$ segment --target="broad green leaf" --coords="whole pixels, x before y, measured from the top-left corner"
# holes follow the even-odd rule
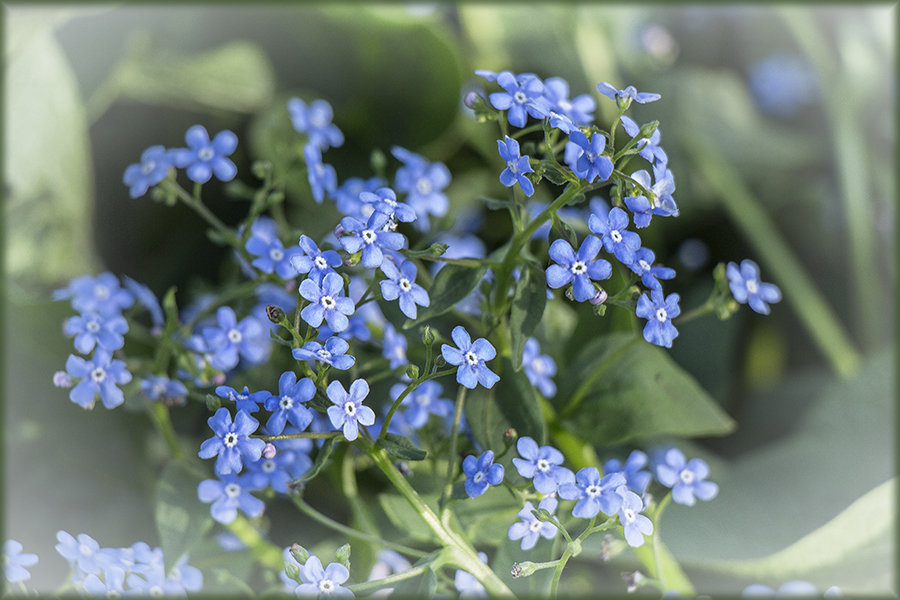
[[[330,437],[325,439],[324,443],[319,449],[313,464],[308,471],[301,476],[297,481],[302,482],[308,481],[316,477],[325,466],[333,451],[336,437]]]
[[[382,509],[392,524],[402,531],[407,533],[410,538],[420,541],[434,542],[434,535],[409,502],[403,497],[398,494],[388,493],[378,494],[378,500]],[[423,500],[435,511],[437,506],[437,496],[433,495],[428,496],[422,495]]]
[[[487,270],[486,266],[473,267],[456,264],[446,264],[438,273],[429,291],[431,305],[419,312],[418,319],[413,323],[420,323],[448,311],[458,302],[463,299],[481,283]]]
[[[536,390],[527,377],[524,370],[515,371],[510,360],[505,357],[501,362],[500,380],[497,385],[496,400],[498,409],[508,426],[515,428],[519,436],[530,436],[540,444],[545,439],[546,429],[542,415]],[[502,436],[505,427],[497,432]]]
[[[539,270],[529,267],[522,267],[522,275],[516,285],[514,297],[510,312],[509,323],[511,338],[511,359],[513,369],[517,370],[521,368],[525,342],[531,336],[542,317],[546,301],[546,287],[544,275]]]
[[[199,482],[182,467],[176,463],[171,463],[164,468],[157,485],[155,517],[167,572],[185,553],[189,553],[192,547],[200,541],[213,524],[209,511],[209,507],[197,499],[196,491]]]
[[[427,452],[415,446],[409,438],[391,433],[387,433],[384,438],[380,438],[376,443],[386,450],[390,456],[403,460],[420,461],[425,459]]]
[[[559,379],[562,408],[559,414],[564,426],[577,435],[596,444],[615,444],[635,439],[667,434],[681,436],[722,435],[733,431],[734,422],[696,382],[693,377],[671,360],[665,351],[631,334],[611,334],[587,346]]]
[[[435,594],[437,583],[435,574],[429,567],[422,575],[403,581],[393,586],[394,591],[390,594],[389,598],[433,598]]]

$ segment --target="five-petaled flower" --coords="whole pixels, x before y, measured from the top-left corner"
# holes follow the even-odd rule
[[[351,590],[341,585],[349,578],[349,572],[345,566],[339,563],[331,563],[325,568],[317,556],[311,555],[300,569],[300,577],[303,582],[296,587],[295,594],[299,597],[309,597],[326,598],[330,597],[341,598],[353,598],[354,594]]]
[[[382,265],[385,250],[400,250],[407,243],[404,234],[392,231],[388,228],[391,217],[383,212],[376,211],[372,213],[367,222],[361,221],[353,217],[344,217],[341,221],[341,226],[349,235],[343,236],[339,240],[344,249],[351,254],[361,251],[361,264],[368,268],[377,268]]]
[[[513,458],[512,462],[521,476],[533,480],[533,484],[536,491],[542,494],[550,494],[555,493],[561,484],[575,482],[575,477],[571,470],[561,466],[564,458],[561,452],[552,446],[538,446],[534,439],[526,436],[518,439],[516,447],[521,458]]]
[[[653,525],[649,518],[640,513],[644,507],[643,502],[640,496],[625,486],[621,486],[616,490],[623,500],[618,513],[619,520],[623,528],[625,540],[631,547],[641,547],[644,542],[644,537],[653,534]]]
[[[687,462],[684,455],[678,448],[671,448],[663,455],[663,462],[656,465],[656,475],[661,484],[672,489],[672,500],[677,503],[692,506],[695,502],[695,498],[706,501],[714,498],[718,492],[718,485],[705,480],[709,473],[709,468],[706,462],[699,458],[693,458]]]
[[[598,132],[594,132],[590,141],[581,130],[574,130],[569,135],[569,141],[582,151],[577,157],[574,169],[577,175],[589,183],[598,178],[602,181],[607,180],[613,172],[614,166],[611,158],[603,153],[606,146],[606,139],[604,135]]]
[[[399,300],[399,306],[404,315],[411,319],[417,319],[417,304],[426,307],[430,305],[430,299],[428,293],[419,285],[415,283],[417,272],[416,266],[412,261],[406,260],[398,267],[390,260],[384,260],[381,265],[381,269],[387,278],[380,282],[382,297],[388,301]]]
[[[304,254],[296,254],[291,257],[291,264],[296,271],[301,274],[308,274],[309,278],[318,283],[328,273],[335,273],[334,269],[342,264],[341,256],[334,250],[320,250],[316,243],[306,235],[301,235],[299,239],[299,246]]]
[[[441,350],[444,360],[451,365],[458,365],[457,376],[457,382],[469,389],[474,389],[478,383],[490,389],[500,378],[485,365],[485,361],[493,359],[496,355],[496,349],[484,338],[479,338],[472,342],[469,333],[461,326],[455,326],[450,335],[458,347],[455,348],[446,344],[442,345]]]
[[[301,248],[296,246],[285,248],[281,241],[276,238],[266,240],[258,236],[251,236],[247,241],[245,247],[248,253],[256,257],[251,264],[264,273],[270,274],[274,272],[281,278],[286,280],[295,277],[297,272],[293,265],[293,261],[301,255]]]
[[[517,515],[521,519],[508,528],[508,538],[513,541],[521,538],[521,550],[529,550],[535,546],[540,537],[552,539],[557,535],[559,530],[553,523],[539,520],[533,513],[534,507],[531,502],[527,502]],[[557,499],[552,496],[547,496],[540,501],[538,508],[545,510],[552,516],[558,505]]]
[[[319,327],[324,319],[333,332],[337,333],[345,330],[349,325],[348,316],[354,313],[354,305],[351,299],[344,295],[344,279],[336,273],[326,273],[320,283],[310,278],[305,279],[299,286],[299,294],[311,303],[301,310],[301,318],[312,327]]]
[[[362,404],[369,392],[368,383],[362,379],[357,379],[350,384],[349,391],[345,391],[343,385],[337,381],[332,381],[327,388],[326,392],[329,399],[333,402],[334,406],[328,407],[327,414],[334,428],[343,430],[343,434],[348,441],[352,441],[357,438],[359,425],[370,426],[375,422],[375,413],[371,408]]]
[[[86,354],[92,351],[95,346],[112,352],[124,346],[124,335],[129,329],[127,321],[120,315],[112,315],[105,317],[97,313],[84,313],[86,314],[71,317],[65,322],[64,331],[66,335],[74,336],[74,346],[79,352]]]
[[[505,91],[492,93],[489,96],[491,104],[499,110],[508,110],[508,120],[510,124],[519,127],[524,127],[529,113],[538,118],[542,118],[535,112],[534,101],[540,98],[543,91],[543,84],[539,78],[531,74],[522,74],[515,76],[509,71],[503,71],[497,75],[496,81]]]
[[[187,177],[196,183],[205,183],[209,181],[214,173],[219,180],[225,182],[230,181],[237,175],[237,169],[234,163],[228,158],[236,149],[238,142],[238,138],[233,132],[226,130],[220,131],[211,141],[207,130],[201,125],[195,125],[188,129],[184,137],[189,148],[178,148],[170,150],[170,154],[173,165],[179,168],[186,168]]]
[[[168,151],[161,145],[155,145],[148,148],[142,153],[140,162],[129,165],[123,173],[123,183],[129,187],[130,198],[137,198],[144,195],[149,188],[161,182],[168,176],[169,170],[172,166],[171,157]]]
[[[312,422],[312,413],[303,403],[312,399],[315,394],[315,385],[311,379],[307,377],[297,380],[296,374],[291,371],[286,371],[279,377],[279,393],[265,400],[265,408],[272,412],[266,424],[266,428],[269,433],[274,435],[281,434],[287,421],[302,431]]]
[[[612,271],[611,264],[605,259],[595,259],[602,246],[601,240],[592,235],[585,237],[577,253],[568,242],[562,239],[557,239],[551,244],[548,254],[555,263],[548,266],[545,273],[548,285],[555,290],[572,282],[573,296],[576,301],[582,302],[593,298],[597,292],[590,280],[600,280],[610,278]]]
[[[530,197],[534,192],[534,188],[532,182],[523,174],[535,171],[530,164],[528,156],[520,156],[520,148],[518,142],[514,139],[506,136],[504,140],[497,140],[498,150],[500,157],[506,162],[506,167],[500,174],[499,179],[502,184],[507,187],[511,187],[518,183],[525,196]]]
[[[528,339],[524,345],[522,363],[527,377],[532,385],[538,388],[541,394],[547,398],[553,397],[556,393],[556,385],[551,378],[556,374],[557,368],[555,361],[548,355],[540,353],[540,347],[538,341],[533,337]]]
[[[504,475],[504,469],[502,465],[493,463],[494,455],[490,449],[477,458],[473,455],[469,455],[464,458],[462,465],[462,469],[466,477],[464,485],[466,493],[471,499],[483,495],[491,485],[498,485],[502,482]]]
[[[298,98],[290,98],[287,103],[287,107],[290,114],[292,125],[297,132],[306,134],[308,138],[308,144],[314,146],[323,151],[331,147],[340,147],[344,141],[343,134],[337,126],[332,123],[333,115],[333,110],[331,106],[326,100],[318,99],[311,101],[308,105],[302,100]]]
[[[744,259],[739,266],[733,262],[728,263],[726,269],[730,290],[735,300],[742,304],[749,304],[752,310],[760,314],[769,314],[770,310],[769,304],[779,302],[782,297],[780,289],[774,284],[761,282],[759,268],[755,262],[749,259]]]
[[[559,497],[569,500],[577,500],[572,513],[574,517],[589,519],[597,515],[600,511],[609,516],[616,514],[622,506],[622,497],[615,492],[617,488],[626,483],[624,475],[620,473],[611,473],[601,477],[596,467],[586,467],[579,470],[575,475],[575,482],[565,483],[559,486],[558,493]]]
[[[26,581],[32,577],[26,567],[31,567],[38,563],[38,555],[30,553],[23,553],[23,547],[21,543],[15,540],[10,539],[4,543],[3,554],[3,560],[5,568],[5,577],[9,583],[16,583]]]
[[[388,187],[380,187],[373,192],[363,191],[359,193],[358,198],[360,201],[372,206],[375,210],[386,214],[393,219],[403,222],[412,222],[417,218],[416,213],[410,205],[398,201],[394,190]]]
[[[250,438],[249,435],[258,429],[259,422],[248,413],[242,410],[237,411],[233,422],[228,408],[221,407],[207,421],[215,435],[202,443],[198,454],[200,458],[207,459],[216,456],[215,472],[220,475],[241,472],[243,465],[242,459],[248,462],[254,462],[259,460],[266,443],[262,440],[257,438]]]
[[[222,524],[230,524],[237,518],[238,508],[250,518],[257,518],[262,515],[265,507],[263,501],[251,495],[250,491],[257,491],[263,488],[256,483],[256,477],[252,474],[238,476],[234,474],[221,475],[219,480],[209,479],[201,481],[197,489],[198,499],[202,502],[212,504],[210,511],[213,519]]]
[[[202,334],[209,350],[212,354],[211,363],[214,368],[226,371],[233,369],[242,357],[253,363],[261,362],[267,355],[269,351],[268,331],[259,320],[252,316],[248,316],[238,322],[234,310],[226,306],[222,306],[216,312],[218,327],[207,327],[203,329]]]
[[[336,336],[332,336],[326,340],[324,345],[315,340],[307,342],[302,348],[296,348],[292,350],[292,355],[295,359],[321,362],[334,368],[340,370],[347,370],[355,364],[355,357],[345,353],[349,350],[349,343],[345,340]]]
[[[602,82],[597,85],[597,90],[602,94],[617,101],[620,105],[625,102],[629,103],[633,101],[643,104],[655,101],[661,98],[660,94],[655,93],[637,92],[636,88],[630,85],[621,90],[618,89],[606,82]]]
[[[662,287],[651,289],[649,299],[646,293],[642,294],[637,303],[636,310],[636,315],[647,320],[643,330],[643,336],[645,340],[656,345],[671,348],[674,338],[678,336],[678,332],[671,320],[680,314],[679,295],[674,293],[664,297]]]
[[[99,393],[102,404],[108,409],[114,408],[124,403],[124,395],[122,390],[116,386],[130,382],[133,377],[122,360],[112,359],[112,354],[106,350],[98,347],[89,361],[74,355],[69,356],[66,363],[66,371],[70,377],[82,380],[70,391],[69,397],[71,401],[86,409],[92,408],[96,397]]]
[[[613,207],[608,213],[605,219],[595,214],[591,214],[588,223],[591,232],[600,237],[606,251],[614,254],[619,261],[627,265],[633,262],[635,253],[641,245],[640,237],[637,233],[626,230],[629,220],[627,213],[619,207]]]

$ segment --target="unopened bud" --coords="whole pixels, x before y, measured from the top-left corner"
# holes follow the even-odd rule
[[[503,437],[504,443],[508,446],[514,444],[518,437],[517,431],[513,428],[508,428],[503,432]]]
[[[644,124],[640,129],[637,138],[649,138],[654,134],[657,129],[659,125],[659,120]]]
[[[66,388],[71,387],[72,381],[70,375],[65,371],[56,371],[53,376],[53,382],[54,386],[61,388]]]
[[[406,374],[409,378],[414,380],[419,377],[419,369],[417,365],[411,364],[406,368]]]
[[[272,323],[277,324],[281,322],[285,318],[285,314],[283,310],[277,306],[271,305],[267,305],[265,310],[268,318]]]
[[[621,574],[626,584],[626,589],[627,593],[632,593],[636,591],[638,587],[642,586],[646,577],[638,571],[633,572],[625,572]]]
[[[262,453],[263,458],[267,459],[271,459],[275,457],[277,453],[276,447],[271,443],[266,443]]]
[[[349,570],[350,566],[350,560],[351,548],[350,544],[345,544],[337,550],[335,555],[338,562],[343,565]]]
[[[520,562],[514,563],[511,572],[512,577],[514,578],[531,576],[536,570],[536,564],[530,561]]]
[[[252,164],[251,169],[255,177],[259,179],[263,179],[271,172],[272,168],[272,163],[268,161],[257,161]]]
[[[549,511],[543,508],[533,509],[532,513],[537,520],[543,522],[548,522],[552,520],[552,516]]]
[[[446,365],[446,361],[443,357],[442,355],[438,355],[435,359],[434,363],[435,367],[439,368],[444,366]]]
[[[429,250],[433,256],[442,256],[446,252],[449,247],[448,245],[440,242],[434,242],[429,248]]]
[[[217,411],[221,406],[221,399],[217,396],[210,394],[206,394],[206,397],[205,397],[207,409],[211,412]]]
[[[226,375],[223,373],[217,373],[212,379],[213,384],[217,386],[219,385],[223,385],[225,383],[226,379]]]
[[[288,578],[294,581],[299,583],[301,582],[300,575],[300,570],[297,565],[289,562],[285,561],[285,573]]]
[[[607,300],[608,296],[607,292],[602,288],[597,291],[594,297],[589,300],[590,304],[595,305],[593,306],[598,306],[602,304]]]
[[[479,94],[473,90],[467,93],[464,98],[464,102],[467,107],[474,110],[477,106],[479,101],[483,102],[483,100]]]
[[[435,337],[434,333],[430,326],[426,325],[423,334],[423,343],[427,345],[433,344]]]
[[[300,565],[304,565],[308,560],[310,555],[308,551],[297,543],[294,543],[290,548],[290,553],[294,558]]]
[[[345,231],[342,225],[338,224],[334,229],[333,233],[336,238],[338,238],[342,237],[345,232]]]

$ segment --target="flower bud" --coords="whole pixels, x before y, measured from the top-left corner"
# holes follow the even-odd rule
[[[429,250],[433,256],[442,256],[446,251],[449,247],[448,245],[440,242],[434,242],[429,248]]]
[[[511,570],[512,578],[525,577],[531,576],[536,570],[536,564],[530,561],[523,562],[515,562]]]
[[[476,91],[472,90],[466,94],[464,98],[464,102],[467,107],[471,109],[476,109],[479,103],[484,103],[484,100]]]
[[[298,583],[301,583],[300,574],[300,570],[297,565],[293,564],[294,563],[285,562],[285,573],[288,578]]]
[[[374,149],[370,155],[370,165],[374,174],[380,175],[384,173],[387,165],[387,160],[384,152],[379,149]]]
[[[517,431],[513,428],[507,428],[503,434],[503,438],[504,442],[507,446],[511,445],[517,441],[518,435]]]
[[[61,388],[66,388],[71,387],[72,381],[70,375],[65,371],[56,371],[53,376],[53,382],[54,386]]]
[[[593,306],[598,306],[604,303],[608,297],[607,292],[601,288],[597,292],[594,297],[589,300],[590,304],[595,305]]]
[[[284,311],[280,308],[276,306],[272,305],[267,305],[265,310],[268,318],[271,322],[275,324],[279,324],[285,317]]]
[[[419,369],[417,365],[411,364],[406,368],[406,374],[409,378],[414,380],[419,378]]]
[[[338,224],[339,225],[336,225],[333,232],[335,237],[338,238],[342,237],[345,232],[345,231],[342,225]]]
[[[214,412],[218,410],[221,406],[221,399],[217,396],[210,394],[206,394],[206,404],[207,408],[210,412]]]
[[[335,555],[336,559],[339,563],[343,565],[349,570],[350,566],[350,560],[351,548],[350,544],[345,544],[337,550]]]
[[[537,520],[543,522],[550,522],[553,518],[549,511],[543,508],[533,509],[532,513]]]
[[[290,553],[294,558],[300,565],[304,565],[309,558],[310,555],[308,551],[297,543],[294,543],[290,548]]]
[[[266,443],[262,453],[263,458],[267,459],[271,459],[275,457],[277,453],[277,448],[271,443]]]
[[[435,337],[434,333],[430,326],[426,325],[423,334],[423,343],[427,345],[433,344]]]
[[[251,165],[252,174],[259,179],[264,179],[271,172],[272,168],[272,163],[268,161],[256,161]]]
[[[219,385],[223,385],[225,383],[226,379],[226,375],[223,373],[217,373],[212,379],[213,384],[217,386]]]
[[[657,129],[659,125],[659,121],[657,120],[645,124],[641,127],[637,136],[635,137],[642,138],[648,138],[652,136]]]

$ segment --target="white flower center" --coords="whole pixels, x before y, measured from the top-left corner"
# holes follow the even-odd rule
[[[164,384],[156,383],[151,388],[152,393],[156,396],[160,396],[164,394],[166,389]]]
[[[327,268],[328,265],[326,260],[321,256],[317,256],[314,260],[316,266],[319,270],[323,270]]]
[[[572,264],[571,269],[572,273],[576,275],[580,275],[586,271],[586,265],[584,261],[577,261]]]
[[[328,125],[328,121],[324,114],[316,110],[310,117],[310,123],[313,128],[318,129],[323,129]]]
[[[227,338],[231,343],[236,344],[240,343],[242,340],[242,335],[240,331],[236,329],[230,329],[227,334]]]
[[[409,280],[405,278],[401,278],[403,279],[400,279],[399,284],[400,288],[405,292],[411,291],[410,290],[412,286]]]
[[[651,269],[651,265],[646,262],[645,260],[641,259],[638,262],[638,263],[643,273],[644,272],[648,271]]]
[[[665,322],[668,318],[667,312],[664,308],[660,308],[656,310],[655,318],[660,322]]]
[[[272,248],[269,253],[269,255],[272,260],[277,262],[282,260],[284,256],[284,252],[280,249],[276,248]]]
[[[485,480],[485,475],[483,472],[479,471],[473,476],[473,481],[476,483],[480,483]]]
[[[279,403],[279,407],[283,410],[288,410],[292,408],[294,402],[292,397],[287,396],[283,396]]]
[[[80,554],[86,557],[91,555],[93,554],[92,550],[88,545],[84,544],[80,544],[78,549]]]
[[[241,487],[236,483],[229,483],[224,487],[224,491],[225,495],[229,498],[235,498],[239,496],[241,492]]]
[[[319,358],[320,359],[324,361],[328,360],[332,357],[332,353],[327,350],[323,348],[319,349],[316,353]]]
[[[91,371],[90,376],[92,380],[96,383],[101,383],[105,380],[106,376],[106,372],[102,367],[97,367]]]
[[[324,167],[322,164],[316,164],[315,167],[315,172],[318,178],[322,178],[323,177],[325,172]]]
[[[152,597],[160,597],[164,596],[164,591],[159,585],[155,585],[148,590],[148,594]]]
[[[100,329],[100,325],[97,321],[93,320],[90,320],[86,325],[86,329],[90,332],[95,333],[99,331]]]
[[[327,310],[333,309],[336,305],[335,300],[330,296],[323,296],[320,300],[321,305]]]
[[[629,523],[634,522],[636,515],[633,509],[627,508],[623,510],[623,514],[626,522]]]
[[[531,532],[537,532],[541,529],[543,524],[542,522],[535,519],[529,524],[529,528]]]
[[[238,440],[238,436],[233,432],[228,432],[224,437],[223,442],[226,447],[231,448],[237,444]]]
[[[535,374],[539,375],[543,375],[546,371],[546,366],[543,360],[537,357],[532,363],[531,367]]]
[[[371,244],[375,242],[377,238],[376,233],[372,230],[368,229],[363,231],[361,235],[366,244]]]
[[[156,165],[155,161],[150,161],[144,162],[141,168],[141,172],[144,176],[148,175],[155,169]]]
[[[592,498],[599,496],[601,492],[601,488],[596,485],[592,485],[585,489],[585,493]]]
[[[536,466],[539,471],[543,472],[547,472],[551,467],[550,462],[545,459],[539,459]]]
[[[758,285],[756,281],[751,279],[746,281],[745,284],[747,290],[749,294],[756,294],[758,291]]]
[[[691,484],[694,480],[695,476],[694,476],[693,472],[687,469],[683,469],[680,474],[680,478],[684,484]]]
[[[97,285],[94,289],[94,296],[99,299],[107,299],[110,295],[110,290],[104,285]]]
[[[331,594],[335,588],[335,584],[331,580],[327,579],[322,579],[318,585],[320,592],[327,594]]]
[[[522,103],[526,102],[527,98],[526,94],[524,92],[520,91],[516,91],[513,96],[514,101],[518,104],[522,104]]]
[[[265,460],[261,466],[261,470],[267,474],[271,474],[276,469],[276,465],[274,461],[270,460]]]
[[[344,405],[345,414],[352,417],[357,413],[357,408],[355,403],[351,401],[347,401]]]
[[[476,354],[470,350],[465,355],[465,359],[469,364],[473,366],[477,365],[479,360]]]
[[[198,151],[197,156],[200,160],[204,161],[208,161],[212,159],[215,155],[214,150],[210,147],[205,147]]]
[[[568,112],[572,107],[572,106],[571,102],[566,99],[563,99],[558,102],[559,107],[564,111]]]
[[[429,194],[432,190],[432,185],[429,179],[422,178],[417,181],[416,185],[416,189],[420,194],[424,195]]]
[[[622,241],[622,237],[621,233],[617,230],[611,230],[609,235],[615,243],[619,243]]]

